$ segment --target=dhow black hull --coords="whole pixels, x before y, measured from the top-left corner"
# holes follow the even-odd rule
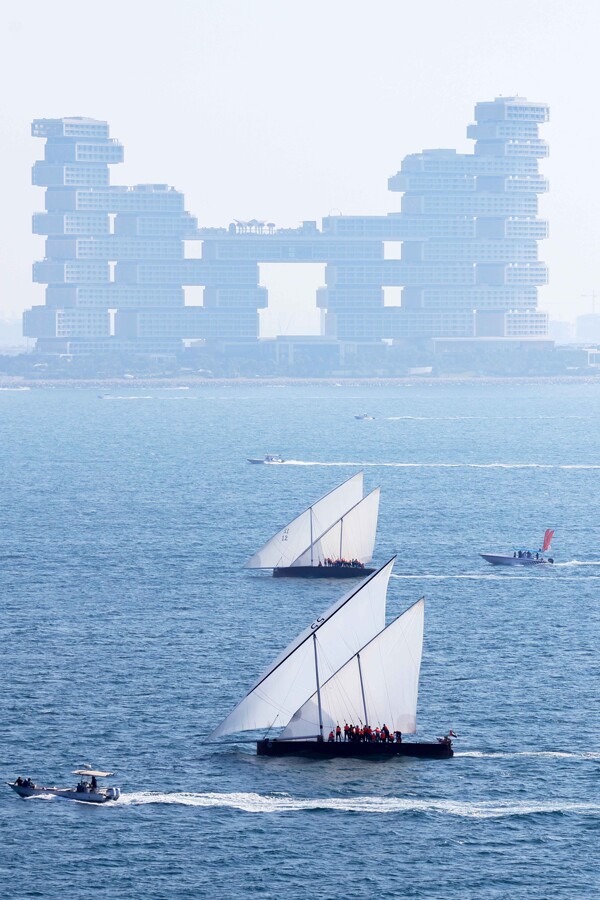
[[[299,756],[315,758],[355,758],[380,759],[401,756],[438,759],[445,759],[454,756],[451,743],[439,743],[411,742],[391,743],[375,742],[369,743],[349,741],[343,742],[336,742],[305,740],[271,740],[266,739],[257,741],[257,755],[274,756]]]
[[[291,566],[289,567],[275,568],[272,574],[276,577],[332,578],[337,579],[360,578],[371,574],[376,570],[373,568],[362,568],[347,566]]]

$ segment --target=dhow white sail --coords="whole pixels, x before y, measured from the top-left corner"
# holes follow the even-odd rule
[[[246,564],[246,568],[281,568],[290,566],[311,547],[317,537],[324,534],[363,498],[363,473],[359,472],[325,495],[277,533],[259,550],[254,554]]]
[[[424,599],[420,599],[378,634],[355,654],[298,709],[285,729],[278,737],[282,740],[310,739],[334,729],[339,723],[369,724],[372,728],[385,724],[390,730],[410,734],[416,732],[416,712],[424,627]]]
[[[348,560],[357,559],[363,564],[372,561],[376,532],[380,493],[381,489],[377,488],[357,503],[327,530],[316,539],[310,547],[293,562],[291,566],[306,566],[323,564],[326,559],[343,559]]]
[[[383,567],[345,595],[312,623],[271,665],[224,721],[212,732],[209,739],[244,731],[285,726],[296,711],[316,692],[319,685],[325,682],[370,639],[384,629],[387,588],[395,557]]]

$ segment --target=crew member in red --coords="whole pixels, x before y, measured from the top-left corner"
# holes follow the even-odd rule
[[[337,724],[335,732],[335,738],[336,742],[341,742],[341,735],[342,733],[341,728],[339,724]]]

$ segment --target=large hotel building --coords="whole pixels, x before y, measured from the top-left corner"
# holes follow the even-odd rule
[[[176,355],[185,340],[203,340],[220,347],[259,340],[259,309],[267,307],[268,291],[259,284],[259,263],[316,262],[325,264],[325,286],[317,291],[316,304],[323,309],[324,335],[342,342],[374,342],[430,338],[539,337],[547,335],[547,314],[538,311],[538,287],[547,283],[546,265],[538,260],[538,241],[548,236],[548,223],[538,217],[538,194],[547,191],[547,180],[538,172],[538,160],[548,155],[547,144],[539,137],[538,125],[548,120],[548,106],[518,97],[502,97],[475,105],[475,121],[466,132],[475,141],[473,153],[460,154],[453,150],[428,150],[405,157],[399,172],[389,179],[390,191],[401,193],[400,210],[385,216],[330,216],[291,230],[256,221],[232,224],[227,228],[201,227],[186,209],[183,193],[162,183],[129,187],[110,184],[110,166],[123,161],[123,146],[109,136],[108,123],[84,118],[34,120],[32,135],[46,139],[44,158],[33,166],[33,183],[45,189],[45,212],[33,215],[33,233],[46,236],[45,259],[34,264],[33,281],[46,285],[45,303],[24,314],[24,333],[37,339],[37,350],[46,353],[91,354],[120,353]],[[203,305],[186,305],[185,287],[203,286]],[[192,241],[201,241],[201,256],[196,252],[187,253]]]

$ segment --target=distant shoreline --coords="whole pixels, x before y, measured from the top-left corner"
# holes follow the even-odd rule
[[[466,375],[386,377],[308,377],[304,378],[290,377],[267,377],[209,378],[201,376],[157,377],[62,379],[42,378],[36,379],[14,376],[0,376],[0,389],[17,390],[21,388],[90,388],[95,389],[120,388],[182,388],[253,386],[327,386],[350,387],[421,386],[444,386],[470,384],[514,384],[535,384],[600,383],[600,371],[599,374],[519,376]]]

